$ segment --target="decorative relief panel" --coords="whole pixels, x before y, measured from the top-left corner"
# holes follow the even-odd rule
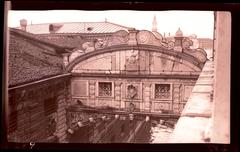
[[[146,44],[150,41],[151,35],[151,34],[153,34],[148,31],[140,31],[137,35],[137,40],[139,44]]]
[[[121,31],[118,31],[113,34],[114,38],[119,40],[120,42],[125,43],[129,40],[129,33],[123,30],[119,30]]]
[[[112,100],[100,99],[98,99],[98,106],[103,107],[111,107],[111,104]]]
[[[166,102],[155,102],[153,103],[154,107],[154,111],[158,111],[167,110],[165,111],[171,110],[170,101],[168,102],[170,103]]]
[[[136,100],[141,99],[142,92],[141,90],[141,86],[138,82],[137,84],[135,83],[127,83],[125,87],[125,91],[126,99]]]
[[[81,96],[88,96],[88,82],[86,81],[80,81],[76,80],[78,81],[72,81],[72,95],[74,96],[78,96],[76,97]]]
[[[126,57],[126,66],[125,64],[126,70],[131,71],[135,71],[139,70],[139,52],[135,50],[130,50],[132,51],[128,51]]]

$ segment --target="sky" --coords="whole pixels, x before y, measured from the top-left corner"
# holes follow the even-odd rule
[[[119,24],[124,26],[133,27],[139,30],[152,30],[152,24],[154,16],[156,14],[158,32],[162,34],[162,35],[170,33],[170,35],[174,35],[180,26],[180,28],[185,36],[195,34],[200,38],[213,38],[213,34],[214,18],[213,11],[143,11],[123,10],[93,11],[67,10],[50,10],[48,11],[9,11],[8,16],[8,27],[16,27],[20,26],[20,20],[25,18],[28,22],[28,24],[53,23],[68,22],[104,22],[106,18],[106,21],[114,23]]]

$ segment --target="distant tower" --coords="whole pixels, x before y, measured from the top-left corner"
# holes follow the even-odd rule
[[[152,32],[157,32],[157,24],[156,15],[154,15],[154,18],[152,24]]]

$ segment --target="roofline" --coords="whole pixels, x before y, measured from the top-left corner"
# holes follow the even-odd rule
[[[124,28],[131,29],[134,27],[129,27],[114,23],[107,21],[103,21],[99,22],[59,22],[49,23],[45,23],[31,24],[26,25],[29,26],[42,25],[57,24],[65,24],[80,23],[108,23],[119,26],[123,27]],[[21,28],[21,26],[16,26],[18,27],[11,27],[14,28]]]
[[[47,45],[56,49],[58,49],[55,51],[61,51],[61,53],[68,53],[67,49],[75,49],[73,48],[67,47],[63,47],[52,43],[48,41],[41,40],[35,37],[35,34],[30,33],[25,31],[19,30],[21,29],[9,28],[9,31],[12,33],[14,33],[26,38],[29,39],[36,41],[43,44]]]
[[[71,76],[71,73],[66,73],[68,74],[63,74],[54,76],[40,80],[39,80],[32,82],[28,83],[13,87],[9,87],[8,89],[9,91],[12,90],[20,88],[25,87],[32,85],[41,83],[47,81],[52,80],[58,78]]]

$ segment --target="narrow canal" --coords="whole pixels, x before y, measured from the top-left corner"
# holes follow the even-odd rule
[[[129,119],[129,117],[124,117],[120,116],[118,119],[114,118],[109,118],[107,117],[103,119],[98,119],[89,124],[80,126],[74,133],[70,134],[68,138],[70,143],[166,143],[172,132],[173,132],[174,126],[177,120],[172,120],[168,119],[162,120],[161,119],[157,120],[133,119]]]

